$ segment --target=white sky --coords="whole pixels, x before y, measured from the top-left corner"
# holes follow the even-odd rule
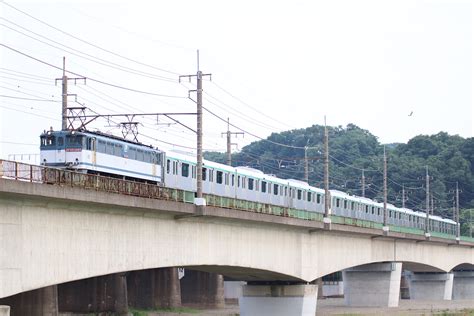
[[[88,81],[86,85],[70,83],[69,92],[77,94],[77,100],[99,113],[195,112],[195,104],[187,98],[187,89],[196,88],[191,84],[178,85],[176,74],[191,74],[196,72],[196,48],[200,49],[202,71],[213,73],[212,82],[204,81],[204,106],[224,118],[230,117],[231,123],[262,137],[267,137],[271,132],[322,124],[326,114],[329,126],[353,123],[372,132],[383,142],[405,142],[417,134],[431,134],[443,131],[467,137],[473,137],[473,50],[473,1],[352,1],[192,1],[8,1],[0,3],[0,42],[20,51],[58,66],[62,66],[62,56],[66,56],[67,69],[85,76],[131,88],[184,98],[156,97],[125,91]],[[60,129],[60,102],[40,102],[0,97],[0,157],[7,158],[10,153],[38,153],[39,134],[50,127]],[[61,72],[0,47],[0,95],[61,101],[61,86],[54,86],[54,79],[61,77]],[[195,147],[195,135],[180,126],[155,125],[155,119],[139,118],[145,124],[139,127],[141,141],[165,148],[171,147],[148,139],[145,135],[175,144]],[[204,148],[225,151],[225,138],[220,137],[227,125],[204,112]],[[67,36],[11,8],[6,3],[83,40],[134,60],[173,72],[164,72],[119,58]],[[175,80],[171,82],[135,75],[89,61],[73,54],[87,53],[90,59],[99,58],[126,67]],[[16,32],[12,28],[46,42],[41,36],[70,47],[69,52],[46,45]],[[89,127],[120,134],[120,130],[102,120]],[[241,147],[257,139],[249,135],[234,140]],[[195,128],[195,117],[179,117],[182,121]],[[35,76],[42,76],[40,81],[18,76],[20,72]],[[243,102],[223,92],[220,86]],[[70,97],[70,106],[74,106],[74,97]]]

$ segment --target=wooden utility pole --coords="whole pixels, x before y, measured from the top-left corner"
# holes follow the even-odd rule
[[[231,166],[232,159],[231,154],[231,149],[232,145],[237,145],[236,143],[232,143],[231,140],[231,136],[234,135],[244,135],[244,133],[242,132],[231,132],[230,129],[230,120],[228,117],[227,124],[227,131],[220,134],[222,135],[226,134],[227,142],[227,148],[226,152],[227,160],[227,165]]]

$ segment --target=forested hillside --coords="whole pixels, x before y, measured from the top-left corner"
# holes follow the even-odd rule
[[[460,208],[466,210],[474,207],[474,138],[466,138],[441,132],[434,135],[420,135],[411,139],[405,144],[385,144],[388,160],[388,201],[398,206],[402,206],[402,186],[405,186],[406,196],[406,206],[413,209],[424,211],[426,194],[425,187],[426,165],[432,178],[430,190],[433,195],[435,214],[451,218],[455,191],[457,181],[461,190],[460,197]],[[309,184],[319,187],[323,187],[323,152],[324,126],[314,125],[307,128],[288,131],[280,133],[274,133],[265,140],[254,142],[232,155],[232,166],[250,166],[281,178],[304,179],[304,164],[305,146],[309,147],[307,154],[309,162]],[[384,145],[379,142],[377,137],[353,124],[344,127],[329,127],[330,181],[330,188],[358,195],[362,194],[361,178],[363,169],[365,176],[365,193],[367,197],[382,201],[383,191],[383,155]],[[215,161],[225,163],[225,154],[207,151],[204,158]],[[465,211],[462,217],[467,221],[469,216]],[[463,231],[468,228],[464,224]]]

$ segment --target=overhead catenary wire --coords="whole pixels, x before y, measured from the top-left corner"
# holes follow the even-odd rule
[[[7,28],[24,36],[32,39],[49,46],[59,50],[101,65],[105,66],[132,74],[149,78],[171,82],[178,84],[177,80],[172,78],[161,76],[146,72],[141,71],[128,67],[103,59],[88,53],[82,52],[69,46],[65,45],[53,40],[33,31],[27,29],[19,25],[4,18],[0,18],[20,28],[56,44],[66,48],[66,49],[56,46],[34,37],[24,33],[4,24],[0,23],[0,26]],[[84,55],[88,57],[84,57]]]
[[[131,88],[111,83],[100,80],[90,77],[84,76],[80,74],[67,70],[65,72],[76,76],[85,78],[90,81],[96,82],[104,85],[109,86],[116,88],[133,92],[160,97],[173,98],[185,99],[187,97],[181,96],[163,94]],[[14,48],[3,43],[0,43],[0,46],[4,47],[16,53],[51,67],[59,70],[63,72],[63,69],[50,63],[23,52]]]
[[[157,70],[171,74],[175,75],[179,75],[179,73],[168,70],[148,64],[144,63],[122,55],[101,47],[97,45],[82,39],[65,31],[50,24],[41,20],[26,12],[10,4],[5,1],[1,1],[0,3],[9,7],[29,17],[30,18],[59,32],[77,40],[83,43],[110,54],[123,59]]]

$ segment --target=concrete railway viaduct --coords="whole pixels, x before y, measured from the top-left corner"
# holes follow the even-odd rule
[[[91,288],[91,282],[106,282],[109,286],[109,296],[113,296],[116,311],[126,313],[128,300],[137,300],[139,289],[131,291],[131,283],[138,282],[144,287],[150,288],[150,281],[169,284],[150,294],[165,297],[171,302],[176,289],[172,278],[177,278],[175,266],[221,274],[230,279],[248,281],[240,301],[241,315],[314,315],[316,309],[317,279],[334,272],[343,271],[346,303],[350,305],[398,306],[401,270],[410,271],[410,298],[459,299],[474,299],[474,244],[466,241],[447,240],[391,231],[385,236],[381,230],[335,224],[328,231],[321,222],[208,206],[200,213],[193,204],[169,200],[161,200],[130,196],[66,186],[58,186],[5,179],[0,180],[0,305],[10,305],[0,310],[0,315],[18,315],[34,312],[39,315],[56,315],[61,301],[73,297],[75,289]],[[140,271],[161,271],[152,275],[140,276]]]

